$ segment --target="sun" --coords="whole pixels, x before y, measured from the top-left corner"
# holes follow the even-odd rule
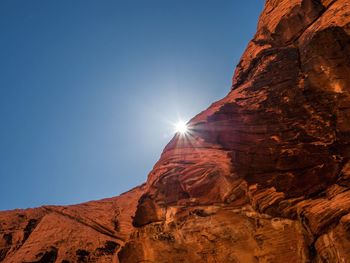
[[[183,121],[182,120],[178,121],[175,125],[175,132],[178,133],[182,134],[183,135],[187,133],[188,131],[188,127],[186,123]]]

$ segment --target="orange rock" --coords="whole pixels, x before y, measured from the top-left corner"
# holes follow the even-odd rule
[[[128,192],[117,197],[70,206],[45,206],[40,208],[23,210],[5,211],[0,213],[0,257],[0,261],[17,263],[22,262],[39,262],[43,263],[58,262],[118,262],[116,255],[121,246],[123,246],[133,229],[131,222],[131,217],[135,212],[137,201],[143,191],[143,186],[135,188]]]

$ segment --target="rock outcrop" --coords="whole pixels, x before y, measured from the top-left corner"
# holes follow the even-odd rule
[[[118,262],[116,254],[129,238],[130,233],[135,230],[131,223],[131,218],[135,212],[137,201],[143,193],[144,186],[139,186],[117,197],[95,201],[88,202],[83,204],[68,206],[45,206],[34,209],[6,211],[0,213],[0,262],[10,262],[17,263],[22,262],[41,263],[96,262]]]
[[[0,212],[0,261],[7,262],[194,262],[296,262],[350,262],[350,4],[349,0],[268,0],[259,21],[257,32],[242,57],[234,74],[232,89],[226,97],[212,105],[189,122],[189,134],[183,135],[177,134],[165,148],[160,158],[149,175],[146,183],[118,197],[74,206],[47,206],[36,209]]]

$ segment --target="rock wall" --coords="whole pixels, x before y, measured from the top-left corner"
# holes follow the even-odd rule
[[[139,186],[117,197],[95,201],[88,202],[83,204],[68,206],[44,206],[36,209],[18,210],[0,212],[0,262],[17,263],[24,262],[29,263],[41,263],[106,262],[118,262],[116,254],[128,239],[130,234],[134,229],[131,223],[131,217],[135,212],[137,201],[143,192],[143,186]]]
[[[160,158],[149,175],[146,184],[116,198],[63,207],[49,206],[36,209],[0,212],[0,261],[7,262],[148,262],[162,263],[171,262],[240,262],[244,263],[315,262],[350,262],[350,28],[350,0],[268,0],[259,21],[257,32],[244,53],[234,73],[232,88],[228,95],[189,121],[189,134],[183,135],[177,134],[165,148]]]

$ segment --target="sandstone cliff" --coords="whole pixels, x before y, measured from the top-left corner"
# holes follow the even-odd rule
[[[35,209],[0,212],[0,261],[7,262],[241,262],[350,262],[350,0],[268,0],[259,21],[257,32],[244,53],[234,74],[232,88],[228,95],[192,119],[189,124],[190,132],[187,136],[176,135],[164,150],[159,160],[149,175],[146,183],[118,197],[72,206],[47,206]]]

